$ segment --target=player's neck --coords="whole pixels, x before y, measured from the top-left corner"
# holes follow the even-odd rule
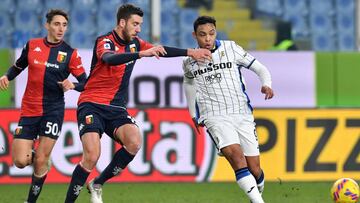
[[[122,44],[127,44],[130,42],[124,39],[126,39],[124,35],[123,31],[117,28],[114,30],[116,35],[117,35],[116,37],[118,41]]]
[[[47,35],[46,40],[49,44],[58,44],[63,40],[58,40],[55,38],[53,38],[49,36],[48,37]]]

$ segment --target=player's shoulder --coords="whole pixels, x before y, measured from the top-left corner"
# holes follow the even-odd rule
[[[42,43],[44,40],[44,38],[32,38],[31,40],[30,38],[28,42],[31,43]]]
[[[234,41],[232,40],[218,40],[220,44],[226,47],[231,47],[229,46],[234,47],[238,47],[243,48]]]
[[[33,39],[29,39],[27,42],[24,47],[27,45],[32,46],[38,46],[42,44],[44,44],[45,39],[43,38],[31,38]]]
[[[196,62],[194,59],[188,56],[184,56],[186,57],[183,57],[182,61],[183,59],[183,65],[186,66],[187,66],[191,64],[195,61]]]
[[[99,44],[99,42],[109,43],[113,43],[113,37],[112,32],[108,32],[108,33],[103,34],[97,37],[96,40]]]
[[[74,50],[76,49],[74,48],[70,45],[70,44],[65,41],[64,40],[60,46],[62,46],[64,49],[73,51]]]

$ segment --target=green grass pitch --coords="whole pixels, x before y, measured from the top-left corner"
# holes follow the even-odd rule
[[[127,203],[236,203],[249,203],[244,194],[240,189],[235,182],[228,182],[224,183],[109,183],[104,185],[103,190],[103,199],[105,203],[118,203],[122,202]],[[330,194],[330,188],[333,183],[327,182],[266,182],[265,189],[263,196],[266,203],[331,203]],[[15,202],[24,202],[27,195],[29,185],[0,185],[0,203]],[[63,203],[65,198],[67,184],[46,184],[37,202],[40,203]],[[77,202],[81,203],[85,203],[89,202],[89,195],[86,188],[84,187],[79,197]]]

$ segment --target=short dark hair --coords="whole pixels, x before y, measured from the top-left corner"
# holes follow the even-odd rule
[[[128,20],[131,16],[132,15],[140,15],[138,16],[143,17],[144,14],[141,8],[137,7],[132,4],[124,4],[118,8],[117,15],[117,24],[119,24],[121,18],[122,19]]]
[[[216,22],[215,18],[214,18],[210,16],[200,16],[194,21],[193,28],[194,26],[194,31],[195,33],[199,25],[201,25],[205,24],[210,23],[214,25],[216,28]]]
[[[51,9],[47,12],[46,17],[46,21],[47,23],[51,23],[51,20],[52,22],[54,16],[59,15],[63,16],[68,22],[68,14],[64,11],[60,9]]]

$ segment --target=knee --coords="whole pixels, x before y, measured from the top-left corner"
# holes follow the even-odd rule
[[[140,149],[142,145],[142,141],[140,137],[137,139],[130,140],[132,141],[128,143],[125,146],[127,151],[132,154],[135,155]]]
[[[34,164],[38,166],[42,166],[41,167],[46,165],[48,161],[49,157],[49,156],[44,155],[37,153],[34,160],[35,163]]]
[[[14,158],[13,163],[14,161],[15,166],[22,169],[23,168],[29,165],[30,163],[30,159],[28,158]]]
[[[88,165],[95,166],[100,156],[100,153],[93,151],[85,154],[84,155],[84,160],[87,164],[85,165]]]

